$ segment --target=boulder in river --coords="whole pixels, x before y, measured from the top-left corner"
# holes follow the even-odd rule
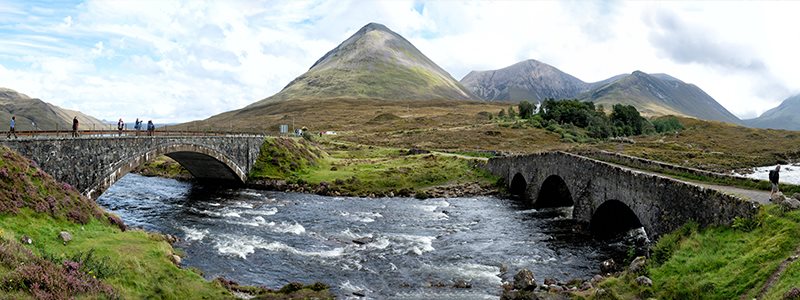
[[[610,273],[614,272],[617,268],[617,266],[614,260],[613,259],[609,259],[602,262],[600,268],[602,273]]]
[[[517,290],[534,290],[537,286],[535,281],[534,274],[530,270],[526,269],[521,269],[514,277],[513,288]]]
[[[363,237],[361,238],[353,239],[352,242],[359,245],[364,245],[370,243],[374,241],[374,239],[370,237]]]

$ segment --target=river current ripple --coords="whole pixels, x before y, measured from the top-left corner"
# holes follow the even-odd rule
[[[183,266],[199,268],[209,280],[220,276],[248,285],[260,285],[277,288],[291,281],[310,283],[318,281],[331,285],[333,291],[339,298],[358,298],[353,292],[365,293],[367,298],[388,299],[498,299],[503,281],[510,282],[517,271],[525,267],[533,271],[539,284],[548,276],[563,281],[575,278],[588,278],[599,272],[600,262],[617,254],[613,248],[573,231],[574,224],[563,211],[538,211],[526,208],[513,200],[491,197],[473,197],[419,200],[411,198],[377,198],[337,197],[243,189],[214,188],[168,179],[127,174],[98,199],[98,203],[121,216],[129,226],[176,235],[182,239],[173,246],[186,252]],[[454,288],[455,281],[468,282],[471,288]]]

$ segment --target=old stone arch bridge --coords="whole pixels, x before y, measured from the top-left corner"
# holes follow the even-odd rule
[[[643,172],[565,152],[546,152],[527,155],[493,158],[487,163],[487,170],[505,179],[510,191],[536,208],[560,207],[573,206],[573,218],[588,225],[590,231],[599,236],[607,236],[643,226],[649,237],[656,238],[678,228],[692,219],[702,226],[717,224],[729,224],[736,216],[751,217],[757,212],[757,205],[734,196],[667,177]]]
[[[259,153],[264,137],[257,135],[221,135],[219,136],[119,136],[67,138],[51,137],[40,137],[32,139],[7,140],[0,143],[35,161],[41,169],[50,174],[56,179],[71,185],[88,197],[95,199],[115,182],[144,162],[160,155],[165,155],[175,160],[185,168],[196,178],[202,180],[220,180],[238,182],[244,182]]]

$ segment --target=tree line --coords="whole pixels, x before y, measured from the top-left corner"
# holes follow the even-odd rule
[[[594,139],[603,139],[611,137],[632,136],[677,131],[684,128],[676,117],[668,117],[649,120],[641,116],[637,109],[630,105],[614,104],[610,114],[606,114],[603,106],[574,99],[564,100],[546,99],[537,112],[535,105],[527,101],[521,101],[518,105],[516,111],[512,105],[507,110],[501,110],[498,114],[498,118],[508,120],[523,120],[535,127],[544,128],[562,134],[562,137],[579,141],[586,137]]]

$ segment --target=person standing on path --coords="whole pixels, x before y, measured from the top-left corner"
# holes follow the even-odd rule
[[[149,119],[147,126],[148,136],[153,136],[153,135],[155,128],[154,124],[151,119],[150,121]]]
[[[75,116],[73,120],[72,129],[72,137],[77,137],[78,135],[78,130],[79,122],[77,118],[77,116]]]
[[[19,138],[18,137],[16,133],[15,126],[15,116],[12,116],[11,120],[10,121],[10,129],[6,137],[10,139],[11,135],[13,134],[15,139]]]
[[[769,174],[769,179],[771,183],[772,187],[771,190],[770,199],[772,199],[772,196],[777,192],[779,192],[779,177],[780,165],[777,165],[775,169],[770,171]]]

